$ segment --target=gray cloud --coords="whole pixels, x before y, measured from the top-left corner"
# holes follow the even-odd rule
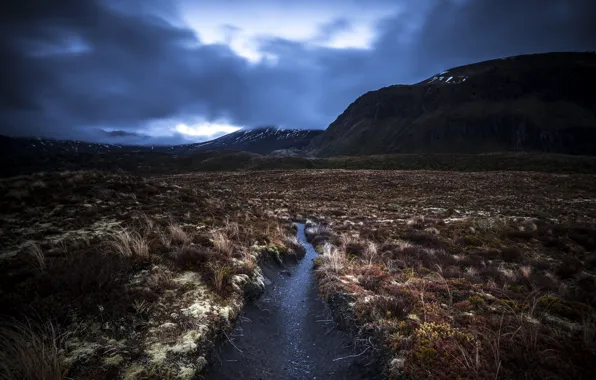
[[[103,140],[101,129],[108,127],[128,132],[140,130],[151,120],[202,116],[211,120],[227,118],[231,123],[250,126],[272,124],[295,128],[324,128],[357,97],[367,91],[391,84],[416,82],[446,68],[491,58],[534,52],[596,50],[596,2],[589,0],[470,0],[402,1],[403,13],[378,21],[376,39],[371,49],[331,49],[275,38],[261,40],[262,50],[278,56],[277,64],[250,64],[223,45],[202,45],[192,30],[165,22],[176,18],[176,9],[167,2],[154,0],[135,3],[71,0],[50,3],[40,0],[20,0],[0,13],[0,52],[5,59],[0,64],[0,133]],[[345,19],[332,20],[321,28],[321,38],[327,38],[350,27],[348,14]],[[183,141],[176,134],[171,141]]]
[[[351,22],[346,18],[338,18],[322,25],[320,27],[318,35],[314,39],[315,41],[326,42],[332,39],[336,34],[347,31],[351,30],[353,27]]]

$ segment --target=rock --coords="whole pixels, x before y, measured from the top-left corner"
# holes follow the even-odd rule
[[[280,275],[290,277],[292,276],[292,273],[288,270],[283,270],[279,272]]]
[[[405,365],[405,359],[403,358],[394,358],[390,363],[391,368],[396,370],[399,369],[403,369]]]

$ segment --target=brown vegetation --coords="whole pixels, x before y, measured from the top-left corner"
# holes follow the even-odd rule
[[[145,178],[96,172],[41,173],[0,181],[2,250],[0,254],[0,302],[4,318],[40,320],[43,325],[52,322],[52,330],[40,328],[38,323],[22,326],[9,325],[1,329],[3,369],[9,378],[37,379],[46,378],[108,379],[117,378],[189,378],[201,368],[196,359],[208,355],[217,334],[230,328],[246,297],[253,296],[262,290],[263,282],[258,262],[270,254],[281,260],[282,255],[295,254],[296,242],[277,220],[266,215],[260,207],[227,199],[227,193],[215,188],[177,185],[161,178]],[[50,346],[55,340],[49,332],[67,337],[59,349]],[[31,371],[24,367],[29,356]],[[19,192],[19,197],[11,197],[16,188]]]
[[[388,352],[387,369],[391,376],[421,378],[516,378],[522,373],[529,378],[585,378],[595,371],[596,241],[596,177],[589,175],[561,175],[526,172],[498,172],[486,173],[313,170],[240,173],[207,173],[145,178],[96,172],[46,173],[0,181],[2,249],[1,254],[0,301],[7,316],[42,317],[68,336],[60,352],[60,370],[70,378],[156,378],[179,377],[202,368],[195,358],[206,355],[217,332],[226,328],[241,307],[243,298],[258,294],[259,262],[266,258],[279,261],[289,254],[301,254],[289,223],[310,218],[306,235],[322,255],[315,260],[321,291],[339,315],[359,333],[376,340]]]

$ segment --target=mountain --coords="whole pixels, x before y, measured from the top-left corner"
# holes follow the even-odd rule
[[[251,129],[242,129],[207,142],[169,147],[163,151],[179,154],[189,154],[208,151],[230,150],[239,151],[243,151],[265,155],[269,154],[275,151],[292,151],[300,150],[308,146],[313,138],[323,133],[323,130],[313,130],[281,129],[274,127],[262,127]]]
[[[153,146],[141,146],[92,143],[72,140],[58,140],[39,138],[16,138],[4,136],[0,136],[0,155],[6,158],[33,159],[44,157],[65,156],[87,154],[128,153],[146,153],[150,152],[167,153],[175,155],[188,155],[210,151],[243,151],[265,155],[275,151],[283,151],[294,152],[299,151],[308,145],[314,136],[320,135],[323,131],[319,130],[285,130],[272,127],[265,127],[252,129],[240,130],[207,142],[166,146],[157,145]]]
[[[0,150],[2,155],[11,156],[21,156],[30,157],[81,154],[98,154],[109,153],[132,152],[153,152],[155,147],[149,146],[132,146],[109,144],[93,143],[74,140],[58,140],[42,138],[29,138],[0,136]]]
[[[414,85],[394,85],[364,94],[351,104],[328,128],[324,133],[314,139],[308,149],[310,153],[321,156],[387,154],[392,153],[484,153],[502,151],[517,151],[596,155],[596,53],[548,53],[512,57],[482,62],[450,69]]]

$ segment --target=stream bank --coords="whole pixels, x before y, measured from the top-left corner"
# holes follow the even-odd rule
[[[298,224],[298,241],[306,248],[306,256],[294,266],[283,268],[264,267],[264,272],[269,281],[264,293],[258,300],[248,303],[241,314],[234,330],[227,335],[228,339],[219,346],[213,356],[214,362],[203,377],[211,380],[242,379],[373,379],[382,378],[379,368],[372,363],[369,355],[359,355],[363,351],[362,347],[355,348],[351,337],[347,333],[337,329],[328,305],[319,296],[315,274],[312,268],[312,261],[317,255],[313,246],[306,241],[303,224]]]

